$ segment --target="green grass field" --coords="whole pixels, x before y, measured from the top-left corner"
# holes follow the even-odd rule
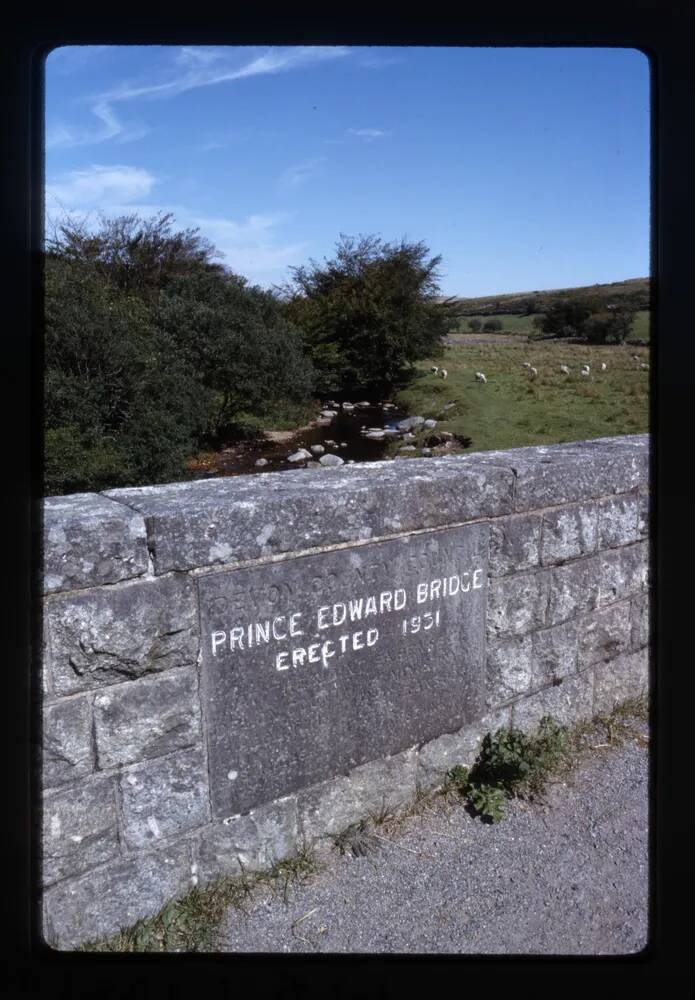
[[[649,348],[625,346],[591,346],[542,341],[528,344],[456,344],[448,347],[444,359],[422,363],[419,374],[412,384],[393,398],[410,413],[438,419],[437,430],[445,430],[472,438],[471,451],[499,449],[647,432],[648,428],[649,376],[630,355],[636,354],[644,362],[649,362]],[[431,363],[446,368],[449,376],[444,380],[430,373]],[[525,360],[538,369],[538,376],[532,379],[522,365]],[[591,373],[588,379],[579,375],[583,363],[590,364]],[[486,384],[474,380],[476,371],[484,372],[488,380]],[[559,370],[561,363],[571,368],[570,376],[563,375]],[[443,413],[443,405],[455,400],[457,405]],[[608,365],[605,372],[599,371],[602,360]]]
[[[524,335],[529,336],[536,333],[533,323],[533,316],[529,315],[501,314],[495,316],[479,314],[479,315],[462,317],[455,332],[460,333],[471,333],[468,320],[477,319],[483,324],[490,319],[496,319],[501,322],[503,328],[499,333],[503,335]],[[630,338],[649,340],[649,310],[641,310],[636,313]],[[485,332],[481,328],[481,333]]]

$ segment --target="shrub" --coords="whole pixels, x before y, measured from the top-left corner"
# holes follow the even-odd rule
[[[406,381],[418,360],[440,356],[443,352],[443,338],[455,325],[459,317],[454,299],[438,301],[439,286],[437,270],[441,257],[430,257],[425,243],[386,243],[374,236],[355,238],[342,235],[337,244],[335,257],[321,265],[311,261],[310,267],[291,267],[293,279],[283,290],[288,318],[302,330],[304,341],[317,372],[320,392],[360,390],[366,394],[379,395]]]
[[[586,299],[568,299],[558,300],[549,307],[544,315],[533,320],[534,326],[543,333],[556,337],[576,337],[594,343],[620,343],[629,335],[634,319],[634,311],[623,305],[604,309],[601,303],[595,299]]]
[[[498,319],[492,319],[486,321],[483,325],[483,330],[489,332],[500,332],[503,328],[503,323]]]
[[[596,313],[589,317],[585,326],[585,335],[587,340],[592,343],[622,343],[630,334],[635,316],[634,311],[624,308],[616,308],[615,310]]]
[[[549,775],[567,765],[571,751],[571,742],[567,728],[558,724],[549,716],[545,716],[540,721],[535,735],[530,736],[518,729],[498,729],[494,735],[486,734],[475,762],[470,769],[457,764],[447,773],[447,783],[468,798],[475,810],[490,822],[497,822],[503,818],[506,799],[512,796],[535,796],[541,794]]]
[[[210,252],[192,231],[172,233],[167,216],[148,224],[131,217],[105,224],[94,238],[84,231],[67,229],[51,242],[45,263],[45,380],[44,385],[45,489],[52,494],[176,480],[184,475],[185,459],[203,444],[225,433],[248,432],[248,418],[306,403],[313,387],[313,368],[305,354],[300,331],[289,322],[277,298],[210,264]]]
[[[471,331],[476,332],[480,331],[482,324],[480,319],[475,318],[468,321],[468,326]]]
[[[153,313],[155,323],[173,339],[181,355],[198,376],[209,398],[208,432],[215,437],[234,432],[240,414],[260,416],[284,401],[295,404],[305,401],[313,391],[314,375],[313,366],[305,354],[300,331],[285,317],[280,303],[272,294],[247,285],[245,279],[230,274],[221,279],[213,275],[197,275],[174,282],[159,298]]]

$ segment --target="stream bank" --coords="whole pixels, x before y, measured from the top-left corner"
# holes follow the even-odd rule
[[[215,477],[280,471],[290,468],[321,468],[327,465],[381,460],[393,457],[420,457],[435,454],[452,453],[468,446],[468,439],[436,430],[437,421],[409,415],[390,401],[338,401],[331,399],[324,402],[316,418],[306,426],[287,431],[269,430],[260,438],[230,442],[218,451],[200,454],[190,461],[187,468],[190,478]]]

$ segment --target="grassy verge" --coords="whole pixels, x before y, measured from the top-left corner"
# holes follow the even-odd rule
[[[290,886],[304,881],[320,867],[312,853],[304,850],[298,856],[280,861],[268,871],[224,877],[206,886],[192,888],[188,893],[170,902],[153,917],[144,919],[110,937],[97,939],[85,943],[77,950],[89,952],[209,952],[218,950],[220,928],[225,914],[231,906],[243,912],[254,891],[261,885],[267,885],[287,902]]]
[[[530,344],[455,344],[447,348],[444,360],[424,361],[412,383],[393,398],[407,412],[438,419],[437,431],[447,431],[471,439],[470,451],[501,449],[644,432],[648,431],[649,373],[639,367],[640,362],[649,362],[648,348],[624,346],[605,347],[543,341]],[[431,363],[447,369],[446,380],[430,373]],[[535,366],[539,374],[532,378],[522,362]],[[580,367],[587,363],[591,369],[589,377],[580,376]],[[478,370],[485,374],[488,382],[475,381]],[[560,364],[570,367],[569,377],[560,371]],[[605,373],[599,369],[602,363],[608,365]]]

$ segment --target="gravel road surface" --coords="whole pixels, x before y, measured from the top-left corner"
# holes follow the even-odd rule
[[[624,955],[640,951],[648,942],[648,753],[644,742],[633,739],[621,746],[591,750],[572,772],[548,788],[544,804],[513,800],[503,821],[493,826],[471,816],[459,801],[437,798],[419,813],[395,825],[373,828],[378,837],[367,856],[342,855],[332,849],[323,854],[324,868],[288,890],[287,899],[267,886],[258,886],[246,906],[246,914],[230,908],[222,928],[220,951],[238,953],[408,953],[568,955]]]

